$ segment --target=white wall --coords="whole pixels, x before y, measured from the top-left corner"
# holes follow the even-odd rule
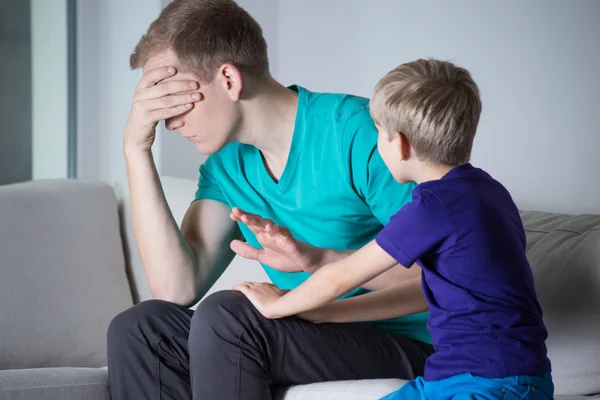
[[[600,2],[593,0],[570,2],[558,0],[508,0],[501,2],[471,0],[437,1],[379,0],[238,0],[262,25],[268,43],[273,75],[285,84],[297,83],[315,91],[345,92],[368,96],[378,79],[398,64],[422,57],[432,57],[451,60],[470,69],[482,92],[484,109],[474,150],[473,163],[486,169],[507,186],[521,208],[568,213],[600,213],[600,180],[596,175],[600,170],[600,136],[597,130],[600,125],[600,80],[596,78],[600,67],[600,23]],[[89,113],[80,119],[80,160],[79,171],[88,171],[87,177],[113,181],[124,177],[121,137],[133,89],[140,75],[128,70],[128,56],[150,22],[157,16],[167,0],[140,0],[91,2],[79,0],[79,11],[96,17],[90,21],[80,21],[84,31],[97,36],[86,39],[98,49],[80,58],[80,113]],[[199,164],[202,160],[191,144],[172,132],[160,132],[156,154],[163,174],[193,179],[197,178]]]
[[[276,54],[278,66],[276,76],[285,84],[297,83],[316,91],[348,92],[368,96],[379,78],[398,64],[426,56],[451,60],[469,69],[481,88],[484,109],[473,154],[473,163],[486,169],[507,186],[520,208],[571,213],[587,212],[600,213],[600,159],[598,155],[600,148],[600,80],[597,75],[600,70],[600,2],[595,0],[563,1],[559,0],[501,1],[456,0],[450,1],[345,0],[343,4],[338,0],[281,0],[279,4],[278,39]]]
[[[141,71],[129,71],[129,57],[135,46],[150,24],[159,14],[163,7],[163,0],[111,0],[95,1],[79,0],[77,3],[78,25],[78,170],[79,178],[85,180],[102,180],[112,184],[116,182],[126,183],[126,173],[122,149],[122,137],[135,87],[141,77]],[[160,165],[160,152],[156,151],[155,157]],[[157,135],[157,147],[160,147],[161,135]]]

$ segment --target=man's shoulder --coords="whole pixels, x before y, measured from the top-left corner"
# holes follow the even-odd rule
[[[339,93],[312,92],[306,89],[298,88],[304,91],[307,99],[306,104],[306,114],[312,117],[344,122],[351,118],[356,116],[365,118],[370,120],[369,107],[369,99],[367,98],[351,94]]]

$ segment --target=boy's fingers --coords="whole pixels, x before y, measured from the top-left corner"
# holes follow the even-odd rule
[[[286,244],[285,239],[275,235],[268,233],[258,233],[256,236],[258,241],[263,247],[278,250],[278,251],[282,250],[285,244]]]
[[[288,229],[272,223],[268,223],[265,227],[265,231],[268,233],[275,235],[291,236],[291,235]]]
[[[245,214],[241,216],[241,221],[245,224],[256,234],[260,232],[264,232],[266,226],[269,220],[253,215],[249,215]]]
[[[242,222],[246,223],[248,225],[254,225],[263,229],[265,225],[269,223],[274,224],[271,220],[264,218],[259,215],[247,212],[237,207],[233,207],[232,211],[236,216],[240,218]]]
[[[245,224],[256,236],[260,233],[264,232],[263,228],[259,225],[253,223],[252,219],[249,219],[249,218],[245,216],[241,218],[241,222]]]
[[[234,290],[244,293],[242,294],[246,294],[249,289],[249,287],[244,283],[240,284],[238,284],[234,286],[233,286],[232,290]]]
[[[232,210],[232,212],[240,218],[245,215],[251,217],[251,216],[255,216],[255,214],[253,214],[241,209],[238,207],[233,207]]]
[[[244,258],[259,261],[261,250],[254,247],[246,243],[239,240],[233,240],[230,245],[231,250],[240,256]]]

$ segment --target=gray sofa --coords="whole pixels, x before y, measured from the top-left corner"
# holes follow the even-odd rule
[[[149,298],[147,283],[132,240],[125,191],[103,184],[72,181],[38,181],[0,187],[0,399],[81,399],[92,400],[109,399],[105,350],[105,331],[113,316],[137,302]],[[557,398],[566,399],[600,394],[600,231],[600,215],[569,216],[525,211],[522,215],[527,230],[528,254],[534,271],[538,293],[549,332],[548,347],[554,370]],[[401,386],[401,380],[373,380],[369,381],[333,382],[293,387],[276,394],[277,399],[375,399]],[[180,220],[195,190],[195,182],[163,177],[163,185],[176,219]],[[212,290],[227,288],[242,280],[265,280],[266,276],[258,266],[237,259]]]

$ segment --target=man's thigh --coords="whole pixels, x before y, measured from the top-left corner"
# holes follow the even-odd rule
[[[278,329],[288,334],[279,336],[276,350],[270,361],[273,383],[283,385],[300,384],[323,381],[394,378],[409,380],[423,375],[426,358],[433,352],[432,346],[403,337],[393,335],[381,329],[366,323],[358,323],[336,324],[332,323],[316,324],[294,317],[275,321],[273,325],[278,325]]]
[[[238,356],[242,353],[241,365],[264,370],[273,385],[289,385],[338,380],[389,378],[412,379],[423,374],[426,358],[434,351],[432,346],[403,337],[392,335],[386,331],[366,323],[335,324],[331,323],[317,324],[295,317],[272,320],[264,318],[240,292],[225,291],[216,293],[205,300],[198,308],[193,318],[190,337],[192,351],[194,347],[208,349],[218,353],[212,358],[223,360],[227,351],[236,352],[236,356],[231,358],[231,363],[238,363]],[[194,344],[198,342],[213,341],[213,343]]]

